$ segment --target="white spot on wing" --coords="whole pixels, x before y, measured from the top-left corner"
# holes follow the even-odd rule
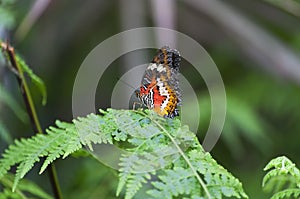
[[[166,72],[166,67],[164,65],[160,64],[159,65],[157,68],[157,71],[160,72]]]
[[[156,63],[150,63],[148,67],[147,68],[147,69],[152,70],[156,69],[158,72],[166,72],[166,70],[165,66],[161,64],[157,65]]]

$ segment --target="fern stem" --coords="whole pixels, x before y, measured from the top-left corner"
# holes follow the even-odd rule
[[[16,59],[16,54],[15,56],[14,48],[12,47],[7,43],[1,42],[0,40],[1,47],[7,54],[7,58],[13,69],[17,71],[16,75],[23,98],[32,126],[35,133],[43,133],[38,117],[36,111],[31,95],[30,91],[25,78],[24,73],[22,69]],[[52,187],[55,198],[60,199],[62,198],[62,196],[59,183],[57,176],[55,167],[53,162],[48,170],[50,182]]]
[[[161,124],[154,120],[153,121],[169,138],[175,146],[179,152],[180,154],[184,159],[191,169],[201,186],[203,187],[204,191],[209,199],[213,199],[212,198],[207,188],[207,187],[204,182],[201,178],[197,171],[192,164],[189,159],[185,154],[180,147],[176,142],[176,141],[171,135]]]

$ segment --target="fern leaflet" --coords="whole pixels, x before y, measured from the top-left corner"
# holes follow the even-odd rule
[[[269,170],[267,174],[265,175],[263,179],[262,186],[266,191],[274,193],[273,194],[272,199],[295,198],[299,198],[300,192],[300,172],[299,170],[293,162],[286,157],[285,156],[281,156],[271,160],[265,167],[264,169],[265,171]]]
[[[108,109],[108,111],[101,111],[101,115],[90,114],[89,116],[76,119],[71,123],[56,121],[56,127],[50,127],[46,130],[46,134],[41,134],[25,139],[17,141],[4,152],[3,157],[0,161],[0,179],[9,171],[12,166],[17,165],[16,177],[14,181],[13,190],[15,190],[18,183],[34,165],[37,162],[44,156],[45,160],[40,170],[40,174],[46,169],[49,164],[58,158],[64,158],[85,146],[93,150],[93,144],[103,143],[114,144],[123,150],[119,165],[119,185],[117,189],[117,195],[119,195],[125,186],[125,199],[132,199],[140,189],[147,183],[149,184],[147,193],[154,198],[172,198],[176,197],[187,198],[223,198],[221,196],[241,198],[247,198],[239,181],[221,166],[207,153],[202,148],[195,135],[177,119],[166,119],[158,116],[151,111],[146,111],[118,110]]]

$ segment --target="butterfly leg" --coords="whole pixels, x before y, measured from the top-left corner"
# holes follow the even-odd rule
[[[140,102],[133,102],[133,107],[132,108],[133,110],[137,110],[138,108],[136,108],[136,105],[139,105],[139,108],[141,108],[143,107],[143,104]]]

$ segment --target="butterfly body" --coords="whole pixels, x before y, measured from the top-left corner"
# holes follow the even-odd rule
[[[143,77],[139,91],[137,93],[138,98],[140,99],[142,103],[150,109],[152,109],[157,113],[162,116],[172,118],[179,115],[178,107],[181,101],[180,97],[179,82],[178,78],[180,61],[181,61],[180,55],[178,51],[167,47],[162,47],[157,53],[151,62],[146,69]]]

